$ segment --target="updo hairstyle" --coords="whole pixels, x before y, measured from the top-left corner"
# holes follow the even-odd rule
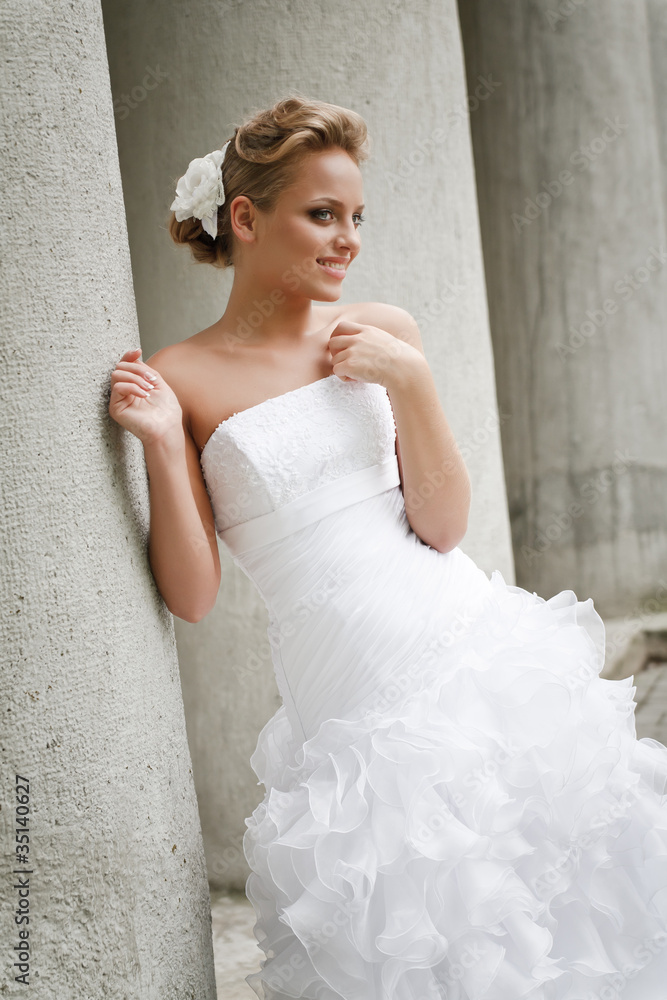
[[[346,151],[358,166],[369,156],[369,140],[365,120],[355,112],[333,104],[292,95],[278,101],[270,108],[253,112],[241,125],[236,125],[222,165],[225,202],[218,208],[217,235],[214,240],[203,228],[200,220],[193,218],[177,221],[174,211],[170,213],[168,225],[170,236],[176,244],[188,245],[195,261],[223,268],[233,266],[233,234],[230,222],[230,205],[236,196],[245,195],[262,211],[271,212],[280,194],[294,180],[305,153],[338,147]]]

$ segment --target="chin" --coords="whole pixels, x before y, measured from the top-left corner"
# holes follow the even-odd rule
[[[342,288],[321,289],[316,290],[311,297],[313,301],[326,302],[336,302],[341,296]]]

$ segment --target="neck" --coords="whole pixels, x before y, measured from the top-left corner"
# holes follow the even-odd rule
[[[218,324],[226,334],[238,339],[238,343],[250,346],[281,345],[297,345],[318,329],[318,319],[313,301],[298,290],[292,291],[284,287],[279,288],[275,282],[263,282],[254,274],[235,273],[231,293],[224,313]]]

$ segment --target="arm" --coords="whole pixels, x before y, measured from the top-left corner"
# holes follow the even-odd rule
[[[442,552],[447,552],[459,544],[466,534],[471,498],[471,486],[468,472],[440,403],[432,374],[425,360],[421,365],[407,367],[396,378],[388,390],[397,428],[397,451],[407,517],[412,528],[423,541]]]
[[[458,545],[466,534],[471,498],[471,484],[467,470],[440,402],[432,374],[426,360],[417,323],[407,310],[377,302],[360,305],[359,322],[372,324],[398,338],[407,346],[397,357],[387,377],[387,388],[397,429],[396,449],[407,518],[414,531],[425,543],[445,553]]]
[[[136,349],[125,353],[112,376],[111,415],[142,441],[149,480],[150,516],[148,559],[157,586],[170,612],[188,622],[197,622],[207,614],[215,604],[221,576],[214,517],[202,473],[197,446],[190,433],[188,420],[174,387],[179,385],[178,355],[169,347],[157,352],[146,363],[135,360],[139,355]],[[149,398],[143,398],[145,385],[142,375],[152,373],[156,376]]]

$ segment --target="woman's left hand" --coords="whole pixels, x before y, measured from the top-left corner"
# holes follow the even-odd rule
[[[345,381],[375,382],[389,389],[403,379],[411,368],[426,363],[423,355],[415,348],[384,330],[371,325],[342,320],[336,326],[330,335],[329,348],[333,358],[333,372]]]

